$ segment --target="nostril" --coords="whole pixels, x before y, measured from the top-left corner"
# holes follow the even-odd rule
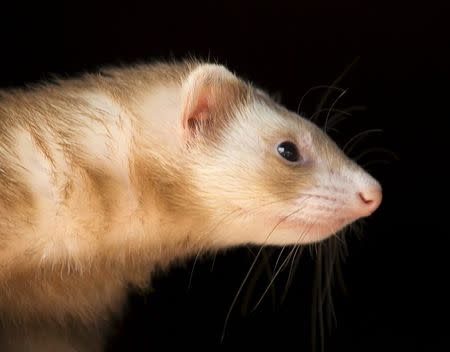
[[[369,205],[373,203],[374,201],[373,197],[369,194],[368,193],[358,192],[358,194],[360,198],[364,204]]]
[[[380,187],[368,187],[358,192],[357,195],[359,199],[359,210],[362,214],[369,215],[378,208],[381,202],[382,196],[382,192]]]

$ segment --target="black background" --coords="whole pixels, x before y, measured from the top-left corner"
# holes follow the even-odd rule
[[[280,1],[136,2],[44,5],[19,3],[1,10],[1,51],[0,80],[3,87],[18,86],[50,77],[51,72],[68,76],[104,65],[193,56],[214,59],[281,98],[282,104],[295,111],[301,98],[312,86],[331,84],[353,63],[343,79],[336,85],[349,90],[334,106],[341,109],[364,105],[331,134],[342,145],[361,130],[378,128],[384,132],[370,134],[355,147],[353,157],[370,148],[384,148],[396,155],[375,150],[361,160],[384,187],[384,201],[381,207],[364,225],[362,236],[347,235],[348,255],[343,266],[345,289],[332,288],[338,324],[327,330],[323,344],[315,344],[318,351],[322,345],[325,351],[449,351],[448,269],[448,175],[447,171],[450,55],[449,6],[442,3],[338,1],[323,2],[304,0],[300,1]],[[260,306],[252,313],[251,306],[255,304],[271,279],[263,273],[258,275],[252,290],[247,284],[231,315],[224,340],[220,345],[223,324],[230,304],[252,261],[256,248],[241,248],[218,253],[211,271],[213,256],[199,259],[193,272],[193,260],[156,278],[152,292],[144,295],[133,293],[124,318],[115,323],[108,350],[164,351],[169,345],[208,346],[214,349],[236,346],[292,345],[293,350],[312,351],[313,340],[320,340],[320,334],[310,327],[318,325],[311,318],[315,257],[305,252],[285,300],[281,302],[289,266],[278,278]],[[327,89],[318,89],[305,96],[301,111],[311,117]],[[332,90],[325,106],[329,108],[340,94]],[[280,250],[274,250],[270,262],[273,267]],[[318,123],[323,125],[326,113],[319,115]],[[250,309],[244,309],[247,298]]]

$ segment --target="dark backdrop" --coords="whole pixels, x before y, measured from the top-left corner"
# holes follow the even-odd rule
[[[290,266],[280,274],[259,307],[251,311],[272,277],[262,260],[231,314],[223,344],[220,337],[228,308],[252,261],[255,248],[234,249],[218,255],[199,259],[193,271],[194,260],[157,277],[151,293],[130,295],[130,304],[124,319],[115,323],[109,350],[163,350],[174,343],[189,346],[252,346],[292,344],[294,350],[311,351],[315,340],[317,351],[322,345],[325,351],[448,351],[448,248],[448,175],[446,168],[449,141],[447,123],[449,116],[449,5],[442,3],[335,1],[327,3],[310,0],[294,1],[228,1],[199,3],[170,1],[73,4],[51,5],[18,3],[0,11],[1,27],[0,78],[2,87],[22,85],[49,77],[50,73],[70,75],[106,64],[195,56],[216,60],[280,97],[283,104],[294,110],[309,88],[319,85],[331,85],[342,73],[347,72],[335,85],[349,90],[334,106],[340,109],[355,107],[353,115],[339,125],[332,135],[342,145],[358,132],[368,129],[382,129],[383,133],[372,133],[355,146],[352,157],[373,148],[360,160],[384,185],[384,202],[375,215],[365,222],[361,236],[347,234],[348,254],[342,268],[344,288],[335,279],[331,290],[338,324],[326,329],[321,343],[320,315],[326,320],[331,311],[328,299],[321,312],[317,304],[317,277],[323,270],[315,271],[317,256],[304,251],[286,296],[284,290]],[[321,99],[329,93],[325,107],[330,107],[339,95],[337,90],[316,89],[305,97],[301,109],[308,117],[314,114]],[[269,266],[274,266],[280,250],[268,250],[266,256]],[[323,125],[327,112],[318,116],[318,123]],[[335,255],[323,246],[322,255]]]

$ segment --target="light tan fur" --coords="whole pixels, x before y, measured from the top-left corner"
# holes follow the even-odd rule
[[[158,64],[106,69],[97,74],[87,74],[77,79],[59,80],[30,88],[0,92],[0,313],[7,336],[13,336],[18,327],[25,329],[32,340],[25,350],[42,348],[46,350],[53,340],[49,336],[61,336],[74,349],[73,337],[85,329],[92,331],[102,328],[109,315],[120,311],[129,285],[145,287],[149,284],[150,272],[197,252],[247,243],[291,244],[318,241],[330,235],[363,214],[350,214],[351,202],[347,197],[348,190],[364,186],[379,187],[373,179],[343,155],[333,142],[314,125],[276,104],[264,93],[241,80],[221,66],[191,61],[177,64]],[[296,141],[306,161],[302,167],[287,165],[275,151],[276,144],[284,140]],[[278,222],[297,209],[294,222],[270,232]],[[101,349],[101,342],[92,343],[98,336],[96,331],[84,346]]]

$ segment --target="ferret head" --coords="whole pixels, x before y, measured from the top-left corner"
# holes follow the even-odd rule
[[[311,122],[277,104],[264,93],[239,79],[223,67],[215,65],[201,65],[190,73],[183,85],[183,107],[180,120],[180,128],[185,156],[190,160],[189,164],[195,191],[195,204],[203,212],[206,231],[219,245],[235,245],[245,243],[270,244],[282,245],[320,241],[334,234],[350,223],[375,211],[381,202],[381,188],[378,182],[344,154],[330,138]]]

